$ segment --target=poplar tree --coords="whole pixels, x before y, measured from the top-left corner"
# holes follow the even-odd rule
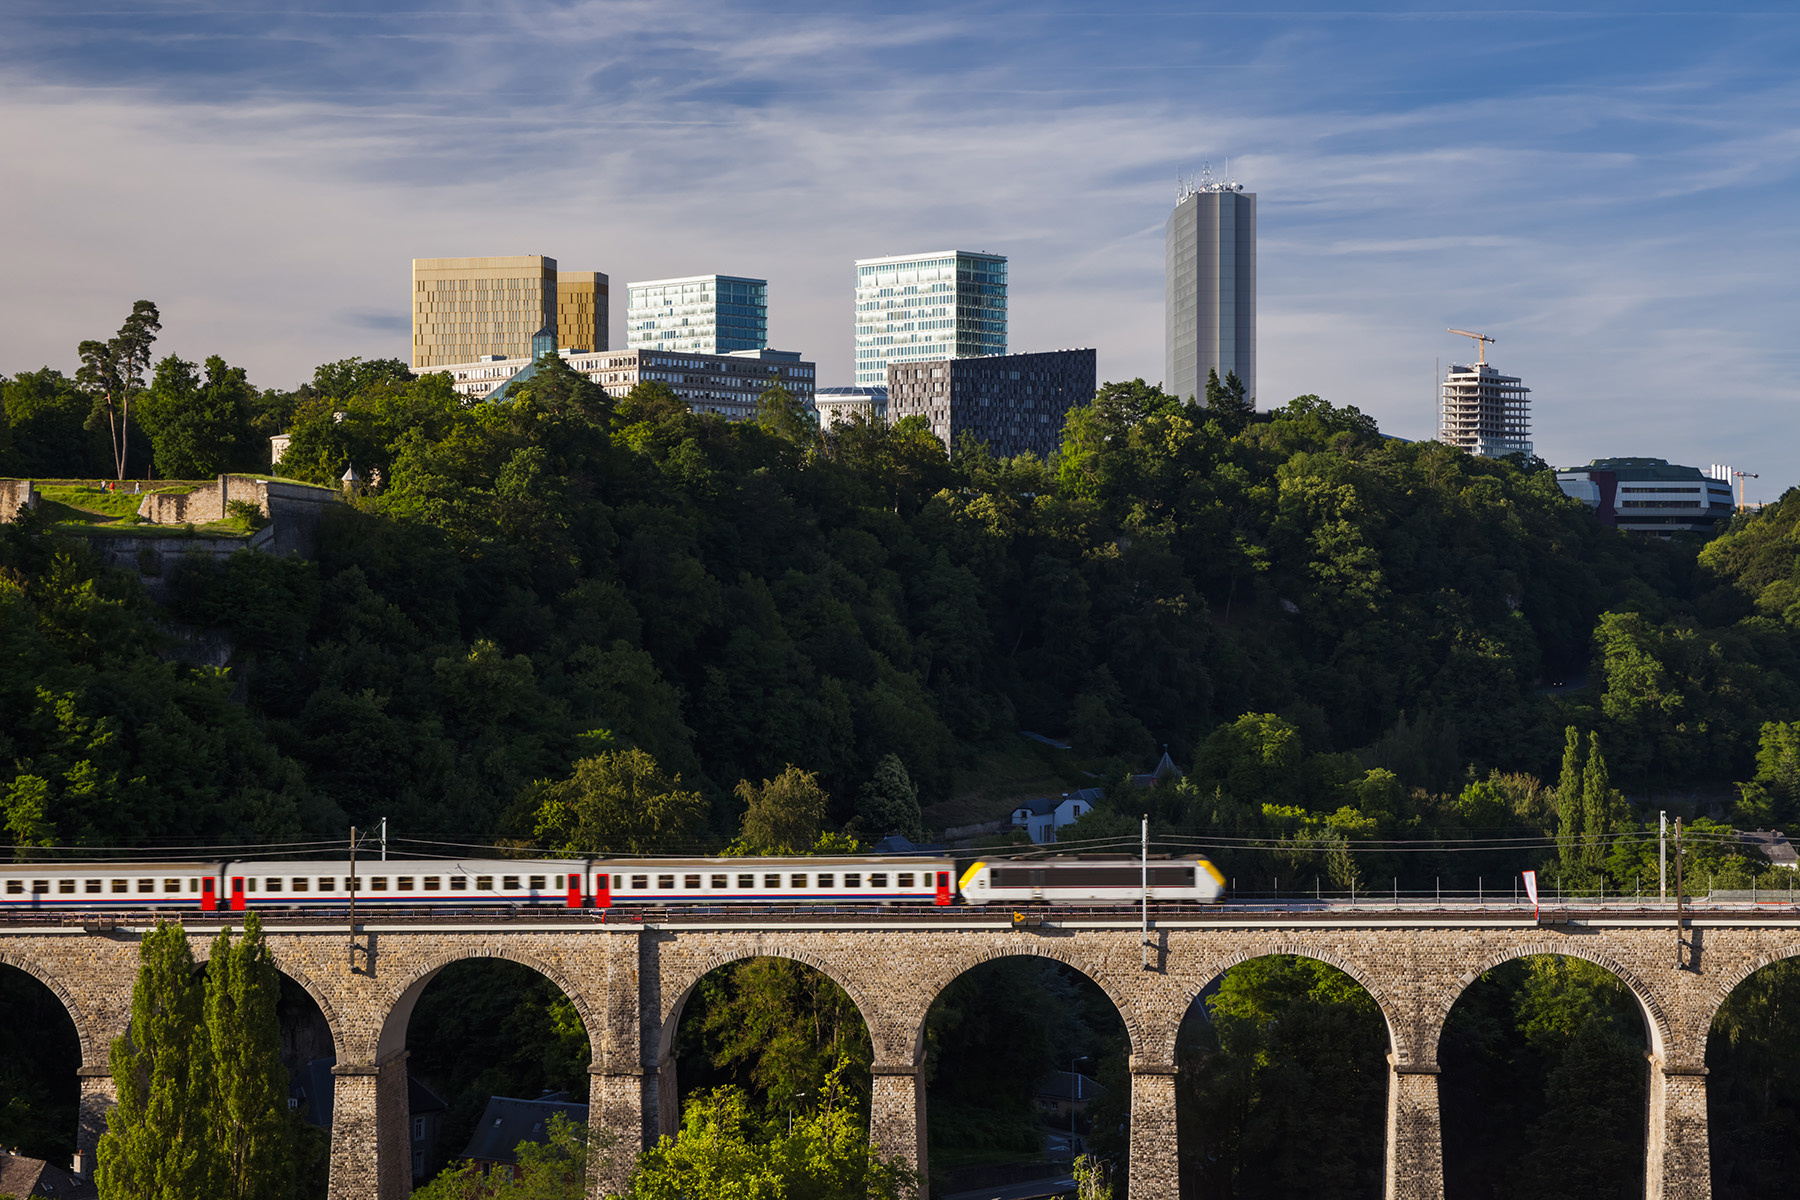
[[[1584,830],[1587,840],[1584,844],[1582,858],[1587,867],[1597,870],[1604,861],[1607,849],[1604,836],[1611,832],[1623,808],[1622,799],[1611,786],[1608,770],[1600,748],[1598,733],[1590,733],[1587,759],[1582,774],[1581,786]]]
[[[215,1074],[214,1142],[219,1155],[220,1185],[214,1195],[229,1200],[285,1200],[292,1190],[295,1167],[293,1128],[287,1112],[288,1076],[282,1061],[277,1006],[281,984],[256,913],[246,915],[243,938],[234,945],[227,929],[215,938],[207,969],[204,1014]]]
[[[1581,837],[1584,814],[1583,777],[1580,734],[1573,725],[1565,728],[1565,747],[1556,794],[1560,822],[1557,837],[1559,858],[1565,873],[1577,867],[1582,862]]]
[[[143,940],[128,1032],[113,1042],[109,1062],[119,1097],[99,1144],[96,1180],[101,1200],[190,1200],[218,1195],[217,1157],[211,1124],[214,1109],[213,1072],[204,1019],[204,991],[182,926],[160,922]]]

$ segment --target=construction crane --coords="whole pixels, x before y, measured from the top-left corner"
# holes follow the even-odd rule
[[[1495,343],[1495,339],[1487,335],[1453,328],[1447,331],[1453,334],[1470,337],[1475,340],[1478,348],[1478,365],[1485,365],[1485,344]]]
[[[1733,469],[1732,473],[1736,478],[1738,489],[1738,502],[1737,511],[1742,512],[1746,510],[1744,499],[1744,479],[1749,478],[1759,478],[1758,474]]]

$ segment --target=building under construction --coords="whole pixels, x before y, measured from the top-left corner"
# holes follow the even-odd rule
[[[1514,453],[1531,454],[1529,390],[1519,377],[1503,375],[1485,361],[1485,344],[1495,340],[1484,335],[1455,330],[1451,332],[1477,339],[1478,362],[1472,365],[1452,364],[1441,385],[1439,440],[1481,456],[1495,458]]]

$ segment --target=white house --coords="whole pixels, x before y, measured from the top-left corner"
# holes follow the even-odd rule
[[[1089,811],[1103,795],[1102,789],[1094,788],[1064,794],[1059,797],[1046,797],[1026,801],[1013,810],[1012,821],[1014,828],[1025,829],[1033,844],[1048,844],[1057,841],[1056,830],[1070,824]]]

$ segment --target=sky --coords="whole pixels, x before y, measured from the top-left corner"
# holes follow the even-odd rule
[[[8,0],[0,9],[0,230],[0,373],[76,365],[76,343],[114,333],[137,298],[156,300],[164,317],[158,353],[222,355],[262,387],[294,387],[326,360],[408,355],[411,258],[540,253],[612,277],[615,346],[627,280],[719,272],[769,279],[770,344],[817,360],[821,386],[851,382],[853,260],[954,247],[1008,255],[1012,351],[1096,346],[1102,380],[1163,377],[1163,229],[1181,177],[1207,167],[1259,196],[1259,406],[1311,392],[1364,410],[1399,437],[1433,436],[1438,370],[1471,355],[1449,326],[1492,334],[1489,361],[1531,386],[1536,452],[1559,467],[1622,454],[1755,471],[1747,496],[1771,500],[1800,479],[1800,4],[1593,3],[1547,7],[976,0],[821,4],[678,0],[231,0]]]

